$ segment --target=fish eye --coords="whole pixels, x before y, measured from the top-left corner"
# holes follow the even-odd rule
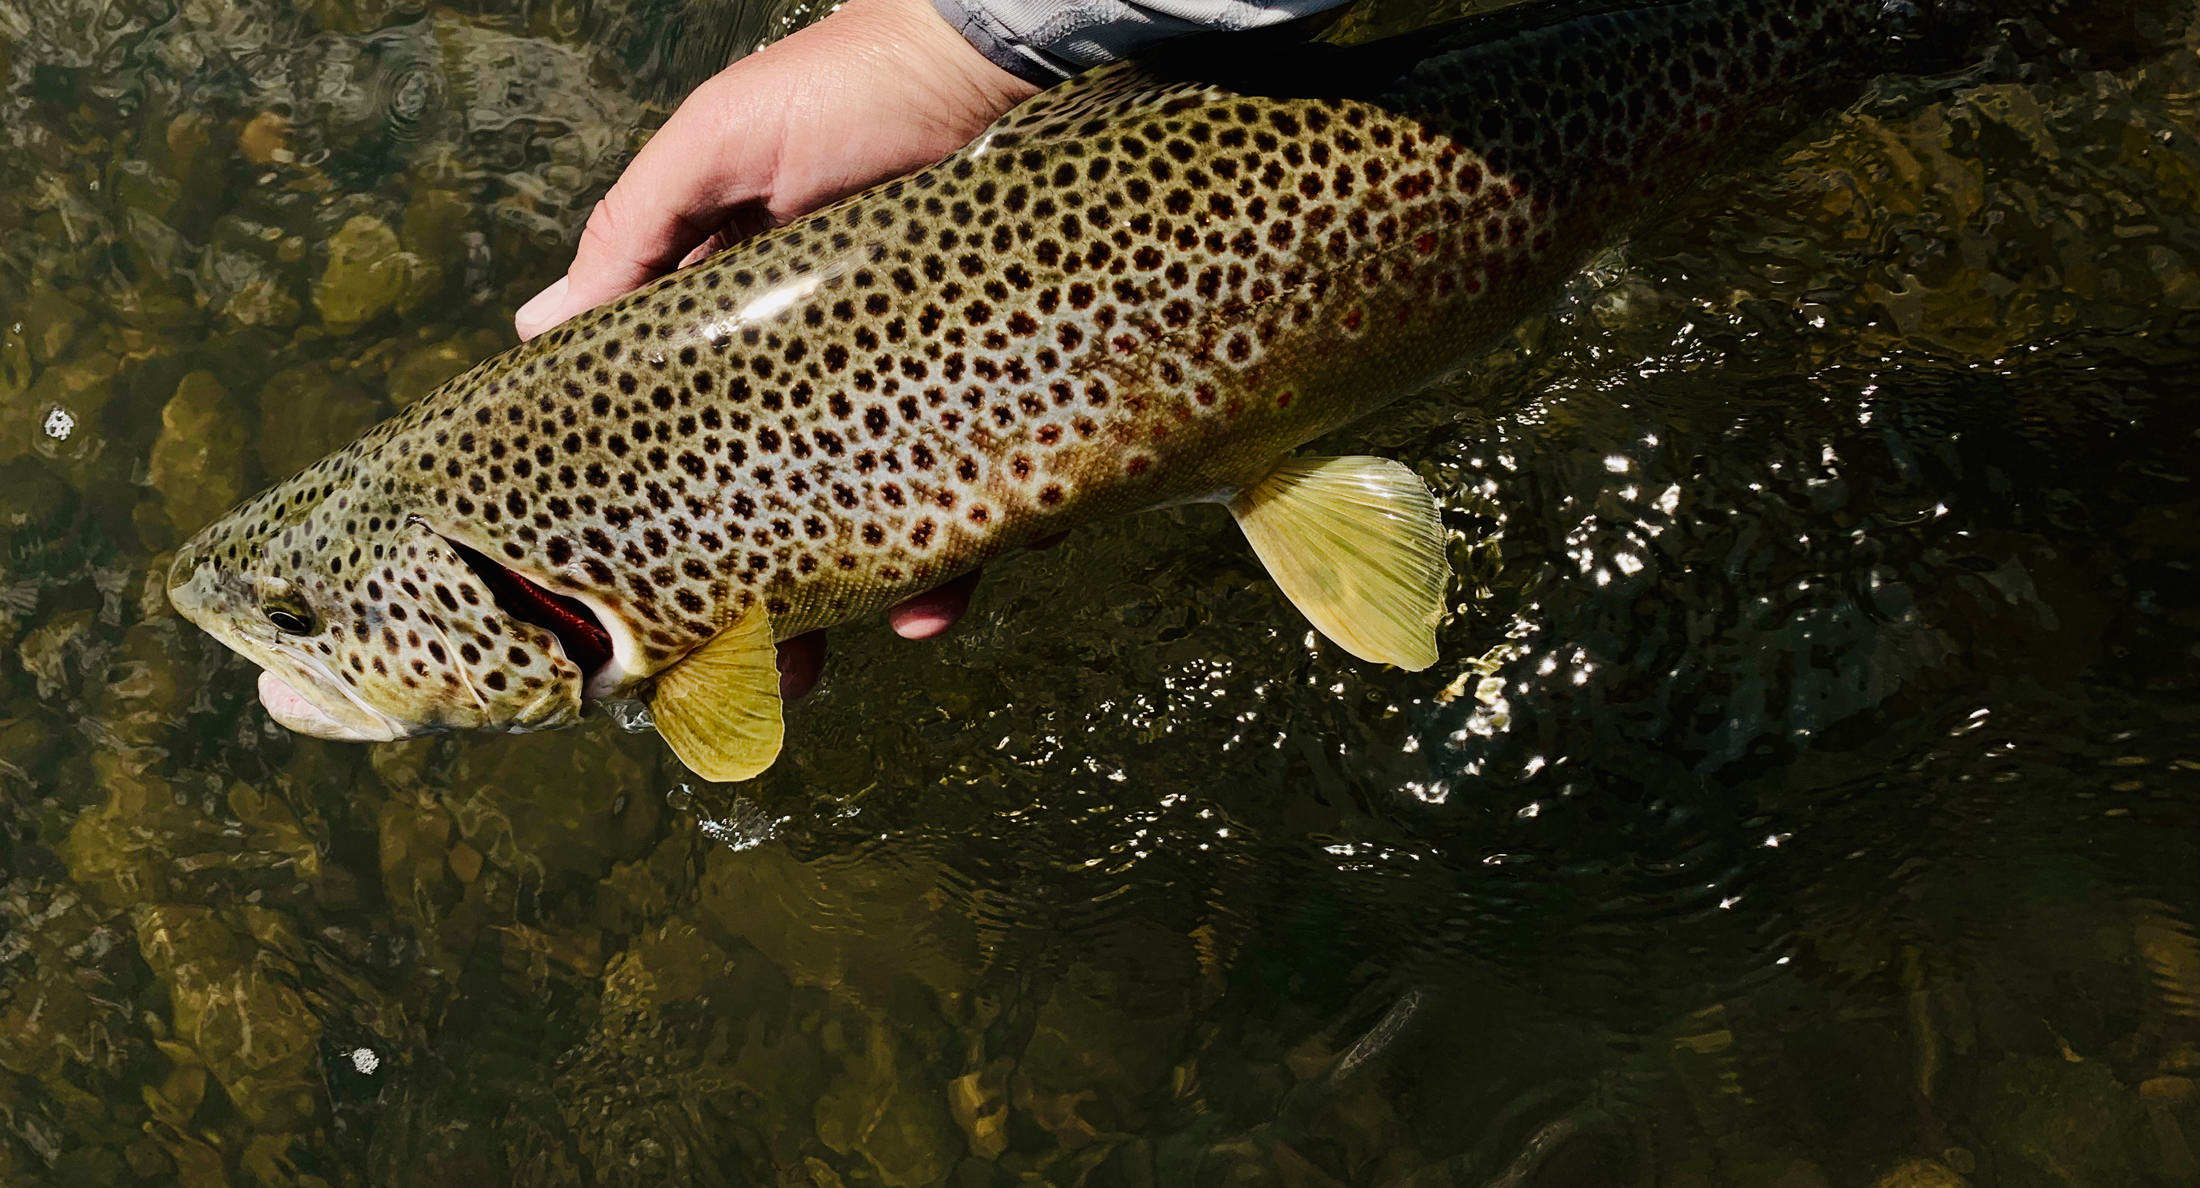
[[[268,620],[280,630],[286,633],[298,635],[310,634],[314,630],[310,616],[297,610],[281,607],[269,606],[263,608]]]

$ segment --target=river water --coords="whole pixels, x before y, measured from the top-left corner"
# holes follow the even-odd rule
[[[994,567],[956,634],[919,646],[868,623],[838,631],[826,686],[791,714],[788,755],[748,786],[692,786],[655,738],[602,721],[557,735],[339,746],[287,736],[255,704],[249,667],[167,611],[156,575],[187,532],[511,340],[508,312],[561,270],[588,204],[674,100],[726,59],[815,15],[803,6],[518,0],[426,9],[409,0],[0,0],[0,1074],[0,1184],[1658,1186],[2194,1185],[2200,1163],[2200,47],[2189,10],[2143,18],[2154,49],[2054,69],[1891,84],[1698,194],[1606,255],[1461,377],[1324,445],[1402,458],[1439,490],[1458,576],[1438,667],[1409,675],[1358,664],[1307,632],[1217,508],[1147,514]],[[1402,28],[1425,14],[1400,5],[1351,17],[1356,33]]]

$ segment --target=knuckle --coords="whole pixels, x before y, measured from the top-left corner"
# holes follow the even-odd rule
[[[622,229],[628,221],[625,212],[626,203],[622,199],[620,189],[615,187],[595,204],[582,230],[580,244],[583,250],[593,249],[598,252],[613,252],[620,242]]]

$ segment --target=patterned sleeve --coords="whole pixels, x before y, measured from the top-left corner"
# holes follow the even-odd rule
[[[1340,5],[1344,0],[933,0],[935,7],[969,41],[995,63],[1029,81],[1045,86],[1101,64],[1124,58],[1155,42],[1199,32],[1244,30],[1278,24]]]

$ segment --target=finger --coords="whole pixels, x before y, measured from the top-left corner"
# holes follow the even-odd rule
[[[730,227],[719,230],[687,252],[677,264],[677,268],[684,269],[694,265],[722,251],[740,238]]]
[[[728,224],[736,210],[767,196],[776,166],[773,137],[757,129],[758,116],[715,79],[697,90],[646,144],[591,213],[565,277],[526,303],[514,318],[521,337],[532,337],[576,314],[618,297],[675,267],[690,252]]]
[[[778,644],[777,655],[782,700],[789,702],[800,700],[814,690],[821,680],[827,651],[825,631],[820,630],[799,635]]]
[[[515,329],[522,340],[529,339],[563,321],[575,311],[565,311],[565,295],[569,287],[569,279],[561,276],[522,305],[514,314]]]
[[[979,571],[973,571],[934,589],[913,596],[890,608],[886,614],[892,631],[906,639],[921,640],[933,638],[947,631],[964,614],[979,576]]]
[[[689,251],[678,263],[678,268],[685,268],[702,261],[733,245],[772,227],[772,217],[763,207],[751,205],[738,208],[729,214],[729,221],[701,243]]]

